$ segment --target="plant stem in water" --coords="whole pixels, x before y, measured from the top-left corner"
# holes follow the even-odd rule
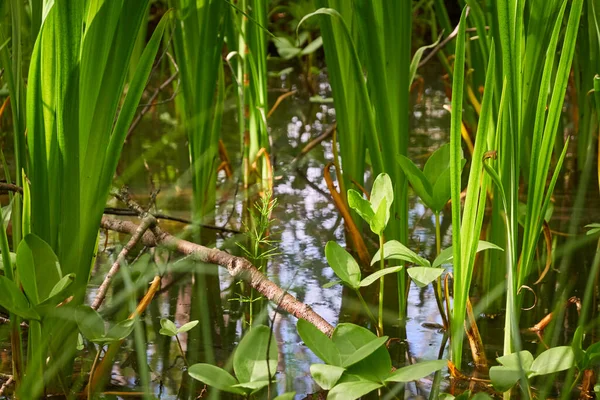
[[[365,309],[367,313],[367,314],[376,328],[377,330],[378,336],[382,336],[382,332],[379,331],[379,327],[377,321],[375,317],[372,313],[368,305],[361,294],[359,290],[357,288],[356,293],[361,303]]]
[[[383,312],[384,290],[384,275],[380,279],[379,303],[379,311],[378,330],[380,333],[380,335],[383,335]],[[380,269],[383,270],[385,266],[385,258],[383,254],[384,244],[383,233],[379,237],[380,250],[382,255],[380,258]]]
[[[181,354],[184,362],[187,368],[189,368],[189,365],[185,355],[185,353],[182,348],[180,341],[178,337],[178,335],[175,335],[176,340]]]

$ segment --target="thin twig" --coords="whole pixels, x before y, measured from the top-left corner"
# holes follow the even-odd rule
[[[0,388],[0,396],[2,396],[7,387],[11,385],[12,384],[14,380],[13,376],[10,376],[6,382],[4,382]]]
[[[457,25],[453,31],[440,43],[429,52],[426,57],[422,59],[422,61],[418,64],[418,68],[420,68],[430,60],[433,56],[453,39],[458,33],[459,28],[459,24],[457,24]],[[468,14],[468,10],[467,10],[467,16]]]
[[[145,215],[137,229],[133,234],[131,238],[121,251],[116,260],[111,267],[103,282],[99,288],[93,303],[91,307],[95,310],[97,310],[105,299],[108,288],[113,278],[119,270],[122,263],[124,263],[127,256],[130,251],[140,240],[146,231],[156,224],[156,218],[151,214],[146,212]]]
[[[20,187],[16,185],[7,183],[5,182],[0,182],[0,190],[6,191],[15,192],[22,194],[23,193],[23,189]]]

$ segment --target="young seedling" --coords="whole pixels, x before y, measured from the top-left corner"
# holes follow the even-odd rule
[[[393,187],[389,175],[383,173],[378,175],[373,184],[371,195],[369,200],[364,199],[362,195],[351,188],[348,192],[348,204],[353,209],[368,223],[373,233],[378,234],[380,248],[384,247],[384,240],[383,233],[387,225],[390,218],[390,211],[394,198]],[[380,274],[380,279],[379,302],[378,330],[381,336],[383,330],[383,311],[384,289],[384,274]],[[381,258],[380,267],[380,271],[384,271],[384,260]]]
[[[196,326],[199,322],[198,320],[194,320],[187,323],[183,325],[179,328],[176,327],[175,323],[168,319],[164,318],[160,319],[161,328],[159,331],[160,334],[166,336],[175,337],[181,355],[185,364],[189,369],[189,365],[179,339],[178,334],[182,333],[187,332]]]

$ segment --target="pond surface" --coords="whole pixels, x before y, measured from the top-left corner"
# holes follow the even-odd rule
[[[279,253],[268,263],[267,274],[273,281],[310,306],[334,326],[339,322],[366,322],[358,314],[358,304],[338,285],[324,290],[323,285],[337,279],[325,260],[324,247],[329,239],[345,244],[343,221],[333,204],[323,178],[323,166],[333,158],[331,138],[326,139],[304,157],[296,158],[307,143],[331,127],[335,120],[335,111],[331,103],[313,103],[302,79],[293,74],[271,79],[270,104],[284,91],[297,90],[296,94],[285,99],[269,121],[275,172],[274,196],[278,199],[272,230],[279,241]],[[151,370],[153,392],[160,399],[176,399],[184,396],[180,390],[184,365],[175,342],[158,334],[160,317],[171,318],[178,326],[190,320],[191,305],[199,295],[195,288],[199,280],[192,271],[205,271],[209,289],[199,296],[206,301],[204,318],[208,318],[213,344],[200,343],[199,334],[181,334],[182,348],[199,348],[198,358],[212,352],[218,365],[226,366],[242,330],[242,312],[236,289],[237,285],[225,270],[190,264],[161,250],[140,261],[153,274],[157,266],[148,262],[150,257],[160,269],[169,264],[174,270],[163,283],[164,289],[153,302],[144,321],[147,341],[146,358]],[[192,199],[186,140],[172,115],[173,105],[165,104],[158,107],[143,120],[126,144],[119,170],[121,177],[125,176],[132,192],[141,203],[147,203],[150,193],[157,188],[161,190],[156,199],[157,212],[189,219]],[[429,154],[448,141],[449,113],[442,107],[448,103],[438,66],[427,67],[423,97],[413,108],[409,156],[422,165]],[[280,353],[277,380],[278,392],[295,391],[299,400],[319,391],[309,374],[310,363],[320,362],[300,340],[295,327],[296,319],[286,314],[276,314],[269,308]],[[441,322],[431,287],[419,288],[412,284],[410,289],[406,341],[411,362],[438,358],[443,334],[438,328]],[[243,196],[241,187],[240,148],[234,105],[227,103],[223,124],[224,141],[235,171],[232,179],[220,174],[217,195],[216,225],[242,231]],[[433,216],[413,195],[410,210],[411,247],[430,260],[435,250],[435,233]],[[111,390],[138,391],[140,384],[134,344],[130,341],[113,369]],[[557,189],[552,226],[559,231],[567,232],[575,195],[576,184],[564,178],[562,191]],[[492,359],[502,351],[503,319],[486,316],[479,321],[488,358]],[[100,257],[90,292],[90,299],[127,237],[110,233]],[[578,249],[577,263],[582,272],[582,279],[575,279],[573,293],[580,296],[593,253],[593,245]],[[581,224],[600,220],[596,185],[591,183],[582,212],[584,217]],[[208,230],[210,241],[220,248],[240,255],[235,242],[240,237],[234,234]],[[10,373],[10,345],[5,341],[0,344],[1,356],[0,373]],[[317,92],[325,98],[331,97],[326,74],[317,76]],[[553,301],[551,296],[539,299],[542,305],[531,319],[535,323],[547,312]],[[443,249],[451,244],[448,213],[442,215]],[[174,234],[183,232],[184,224],[164,220],[160,226]],[[406,385],[412,396],[428,394],[428,385]],[[525,346],[535,351],[537,338],[527,336]],[[574,175],[574,165],[567,165],[566,176]],[[552,281],[539,293],[552,293]],[[0,326],[0,339],[4,340],[6,331]],[[120,310],[108,309],[107,314],[117,314]],[[397,325],[392,314],[387,323]]]

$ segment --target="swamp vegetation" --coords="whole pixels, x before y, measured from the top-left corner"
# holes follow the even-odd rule
[[[600,0],[0,0],[0,203],[0,398],[290,399],[427,398],[431,399],[596,398],[600,351]]]

